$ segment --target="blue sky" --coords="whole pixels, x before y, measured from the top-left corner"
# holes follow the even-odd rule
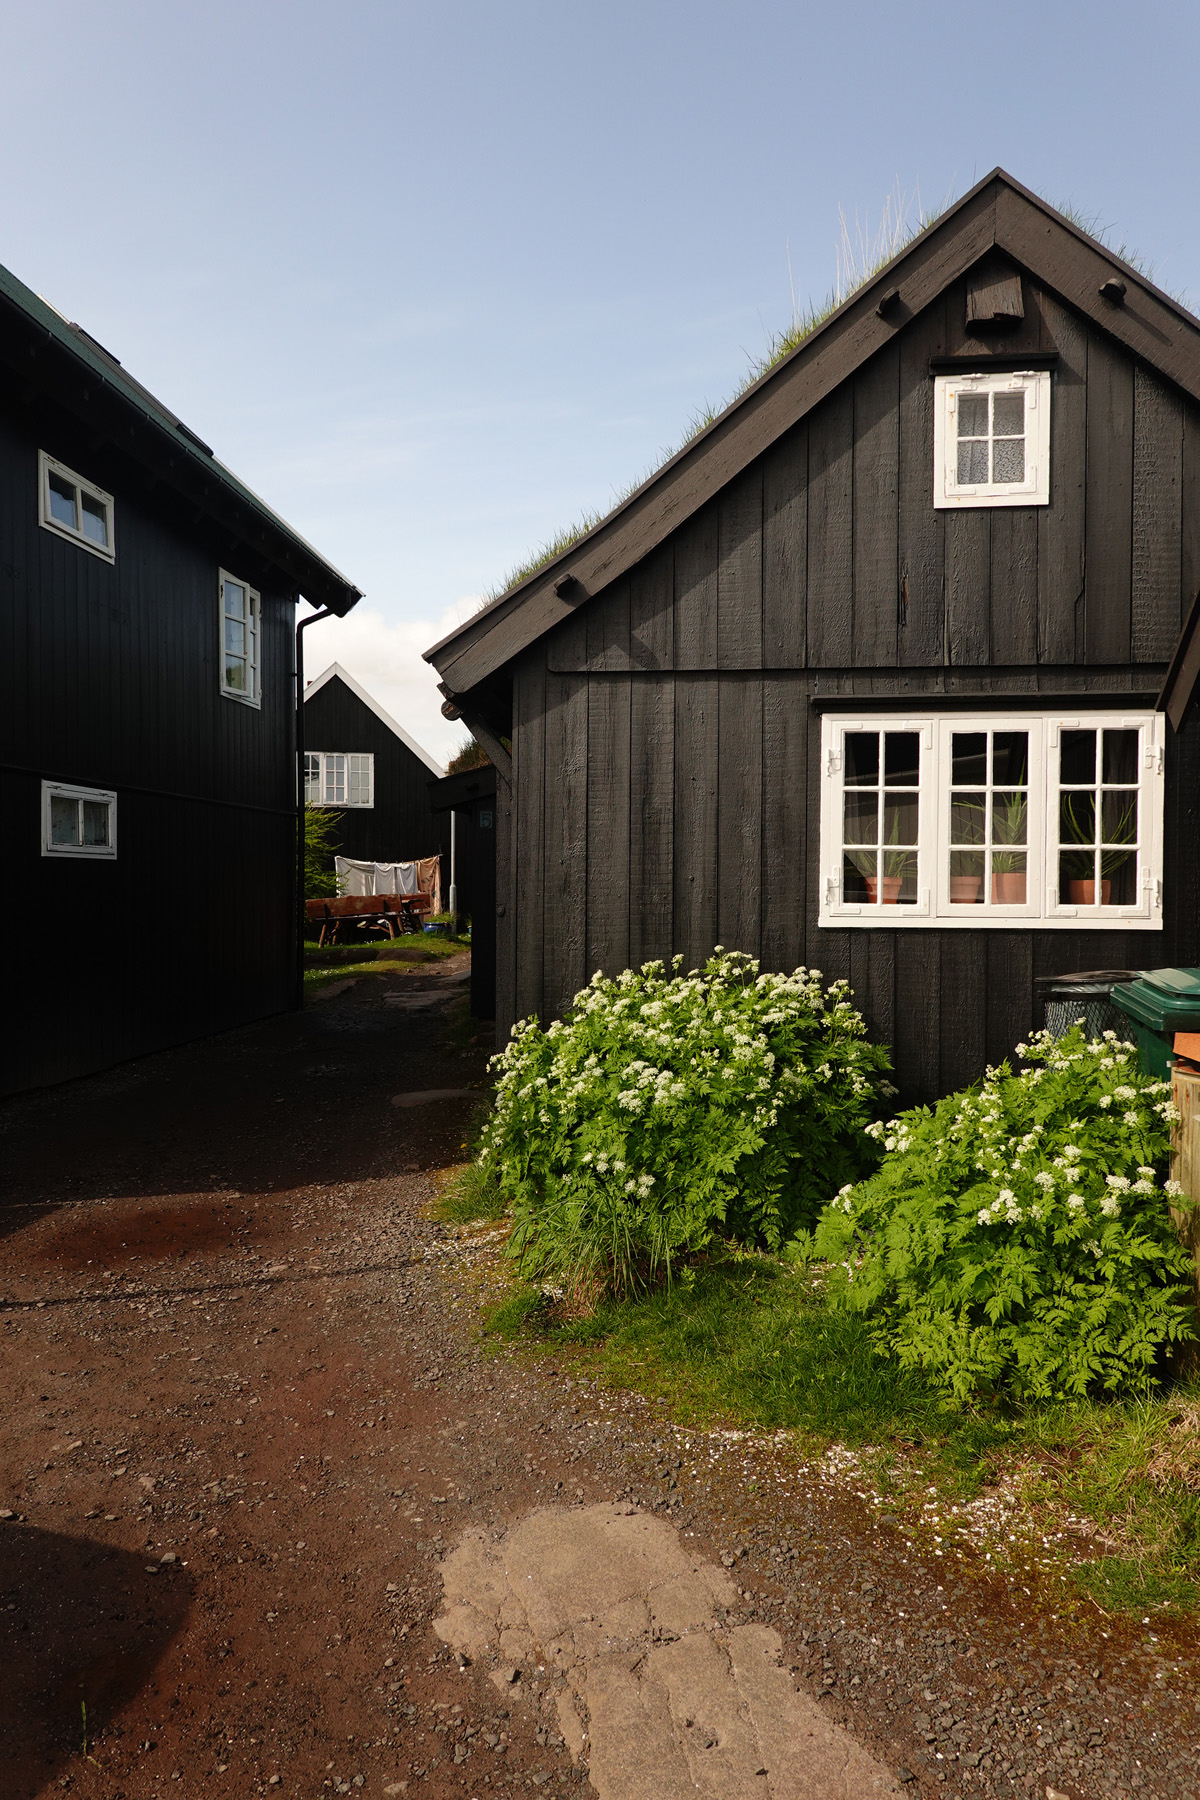
[[[539,542],[652,466],[703,404],[725,398],[799,298],[821,298],[835,281],[840,209],[872,234],[889,193],[936,205],[999,163],[1052,200],[1075,203],[1149,258],[1162,285],[1200,301],[1200,222],[1191,138],[1200,13],[1182,4],[1012,0],[1001,12],[954,4],[626,4],[267,0],[4,2],[0,12],[0,261],[96,336],[367,593],[355,618],[308,633],[313,674],[336,654],[440,757],[456,742],[418,653]]]

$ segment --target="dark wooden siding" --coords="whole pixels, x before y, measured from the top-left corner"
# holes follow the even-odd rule
[[[1040,975],[1075,969],[1200,961],[1200,724],[1169,744],[1163,932],[840,930],[818,928],[819,718],[813,696],[860,695],[937,706],[942,696],[975,696],[988,708],[1015,694],[1155,692],[1200,571],[1200,417],[1195,406],[1027,280],[1025,320],[1003,351],[1055,351],[1050,506],[937,512],[933,506],[933,355],[990,354],[966,336],[963,286],[952,290],[636,568],[525,653],[517,664],[514,691],[515,804],[501,843],[499,1032],[516,1016],[559,1014],[595,970],[677,953],[694,965],[719,942],[785,969],[804,963],[850,981],[875,1033],[892,1044],[905,1097],[926,1099],[978,1076],[1036,1024],[1033,986]]]
[[[6,825],[6,893],[22,922],[9,973],[0,1092],[79,1074],[131,1056],[284,1009],[294,1003],[293,596],[249,549],[164,516],[115,455],[49,413],[39,421],[15,408],[0,414],[0,757]],[[111,565],[38,526],[37,453],[40,447],[115,494],[116,562]],[[119,857],[104,864],[40,856],[40,785],[46,778],[117,790]],[[221,696],[217,578],[222,565],[262,590],[263,702],[257,709]]]
[[[439,854],[442,858],[443,900],[449,884],[449,815],[432,811],[428,784],[433,777],[431,770],[335,675],[305,703],[304,737],[306,751],[374,753],[374,807],[343,810],[337,836],[341,853],[358,860],[407,861]],[[316,655],[311,639],[320,626],[310,633],[305,657]]]

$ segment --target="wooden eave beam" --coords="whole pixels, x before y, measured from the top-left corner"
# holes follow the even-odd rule
[[[1157,703],[1158,709],[1165,711],[1173,729],[1179,731],[1200,680],[1200,592],[1194,598],[1172,657]]]

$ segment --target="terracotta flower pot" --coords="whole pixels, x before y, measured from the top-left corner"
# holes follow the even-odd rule
[[[1095,905],[1095,880],[1068,880],[1068,899],[1072,904]],[[1112,882],[1103,878],[1100,884],[1101,891],[1100,903],[1104,905],[1109,904]]]
[[[982,884],[982,876],[950,876],[950,898],[952,903],[978,903]]]
[[[902,883],[902,877],[882,877],[864,876],[867,891],[868,901],[873,904],[881,897],[881,904],[897,904]],[[882,895],[878,894],[882,884]]]
[[[1024,904],[1027,897],[1027,876],[1025,871],[1018,872],[992,873],[992,900],[994,904]]]

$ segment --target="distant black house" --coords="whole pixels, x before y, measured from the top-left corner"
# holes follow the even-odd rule
[[[305,794],[308,804],[333,807],[341,816],[337,832],[339,853],[354,859],[385,862],[408,861],[441,855],[443,905],[449,885],[450,833],[449,814],[435,813],[431,804],[429,779],[443,776],[444,770],[345,669],[335,662],[304,689]]]
[[[558,1016],[591,975],[679,952],[691,966],[719,943],[753,953],[775,970],[805,964],[849,980],[875,1034],[891,1044],[905,1097],[925,1100],[978,1077],[1038,1023],[1037,978],[1069,971],[1200,962],[1200,709],[1181,710],[1200,664],[1200,629],[1181,641],[1183,614],[1200,587],[1200,322],[1131,267],[999,170],[929,227],[600,524],[429,651],[451,708],[489,749],[498,768],[497,1032],[527,1014]],[[1157,700],[1177,644],[1170,729]]]
[[[359,592],[218,462],[210,449],[85,333],[0,268],[0,817],[4,820],[4,894],[9,933],[0,1070],[0,1093],[55,1081],[285,1009],[297,1003],[296,920],[295,604],[300,596],[343,615]]]

